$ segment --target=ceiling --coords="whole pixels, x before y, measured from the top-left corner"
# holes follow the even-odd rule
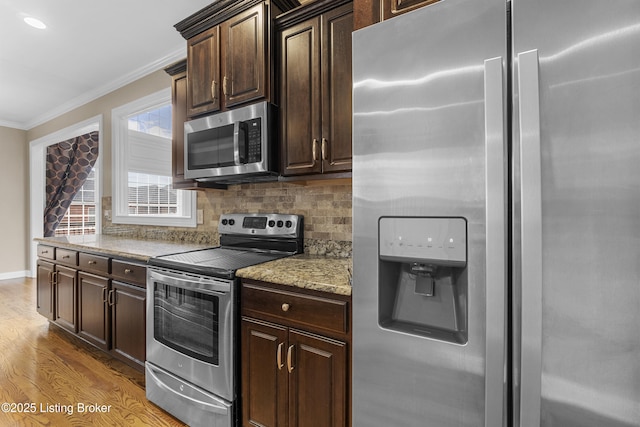
[[[172,26],[215,0],[0,0],[0,126],[27,130],[47,121],[181,59],[186,57],[186,42]],[[34,29],[23,22],[24,16],[34,16],[48,25],[44,30]]]

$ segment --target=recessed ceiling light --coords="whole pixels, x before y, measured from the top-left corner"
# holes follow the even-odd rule
[[[24,17],[24,22],[33,27],[39,29],[45,29],[46,25],[40,20],[36,18],[32,17]]]

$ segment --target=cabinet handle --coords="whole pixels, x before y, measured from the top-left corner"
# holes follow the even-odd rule
[[[217,100],[217,89],[216,91],[217,82],[214,80],[212,80],[211,87],[211,92],[212,100],[215,101]]]
[[[280,343],[278,346],[277,351],[277,365],[279,370],[281,370],[284,366],[284,364],[282,362],[282,352],[284,343]]]
[[[89,260],[88,263],[89,265],[93,265],[97,264],[97,262],[93,260]]]
[[[108,305],[111,306],[115,305],[114,290],[110,290],[108,296]]]
[[[124,271],[125,274],[132,274],[133,272],[133,270],[131,269],[126,268]]]
[[[289,373],[291,373],[292,372],[294,368],[292,364],[292,351],[294,347],[294,345],[290,345],[292,346],[289,346],[287,354],[287,368]]]
[[[287,303],[283,303],[281,307],[282,311],[286,312],[290,309],[290,305]]]
[[[326,138],[322,138],[321,151],[322,160],[327,160],[327,140]]]
[[[224,76],[223,81],[223,92],[226,98],[227,95],[228,97],[227,83],[228,79],[227,76]]]
[[[312,152],[313,164],[314,166],[317,160],[317,147],[318,141],[315,137],[312,142]]]
[[[54,314],[54,304],[56,289],[55,289],[57,285],[57,272],[50,272],[51,295],[50,302],[50,313]]]
[[[71,257],[69,255],[65,255],[61,258],[64,259],[68,259]]]
[[[107,288],[105,287],[103,288],[102,289],[102,301],[103,303],[107,303]]]
[[[43,250],[42,249],[41,254],[47,254],[50,252],[47,250]]]

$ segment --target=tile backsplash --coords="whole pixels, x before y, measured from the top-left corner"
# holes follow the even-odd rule
[[[138,238],[179,241],[217,245],[219,241],[217,226],[220,214],[225,213],[282,213],[303,215],[305,223],[305,253],[344,257],[351,256],[352,230],[352,185],[348,180],[346,183],[315,185],[305,186],[283,182],[246,184],[230,186],[228,190],[209,190],[197,192],[197,209],[203,210],[204,223],[194,228],[143,226],[113,224],[110,217],[105,217],[104,212],[112,209],[112,197],[103,197],[103,234],[117,235]]]

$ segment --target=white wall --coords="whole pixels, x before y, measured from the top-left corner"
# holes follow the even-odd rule
[[[27,132],[22,130],[14,129],[0,126],[0,184],[0,202],[2,206],[0,210],[0,280],[23,277],[28,275],[28,260],[29,194],[28,155]]]

